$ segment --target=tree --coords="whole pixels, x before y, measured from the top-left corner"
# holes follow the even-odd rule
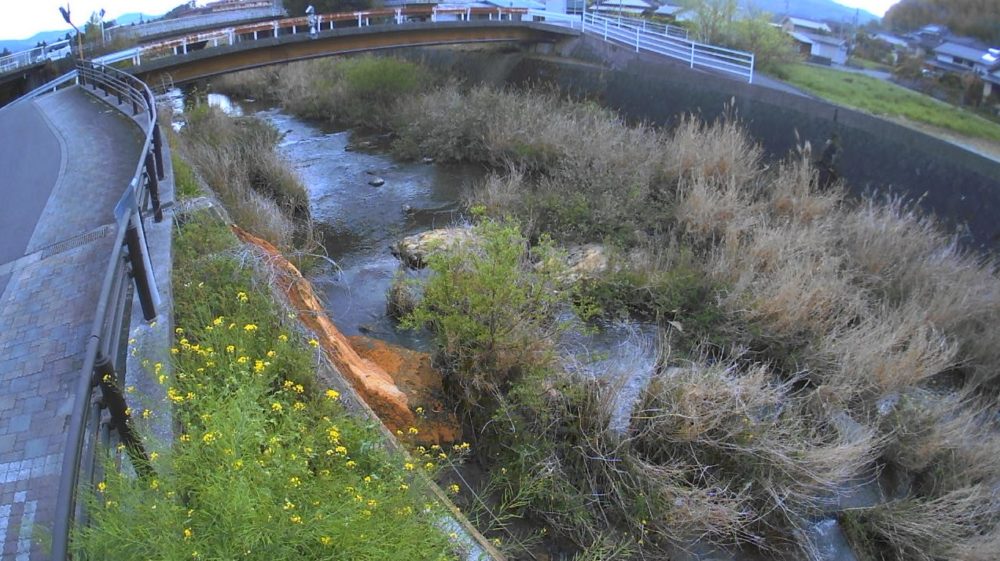
[[[799,57],[798,53],[792,40],[788,34],[770,24],[770,17],[766,14],[759,14],[755,16],[738,20],[731,24],[724,38],[724,43],[734,48],[754,53],[756,67],[765,72],[777,75],[781,74],[783,65],[793,62]]]
[[[3,57],[8,56],[13,53],[9,50],[10,49],[5,47],[0,53],[0,57]]]
[[[735,17],[738,5],[737,0],[699,0],[691,6],[695,12],[695,27],[700,40],[707,43],[721,43],[723,37],[729,29]]]
[[[903,32],[912,31],[928,24],[943,24],[957,34],[970,36],[1000,46],[1000,3],[996,0],[902,0],[887,11],[884,23],[891,29]]]

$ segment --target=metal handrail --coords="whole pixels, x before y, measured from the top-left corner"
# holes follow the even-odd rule
[[[86,522],[86,512],[77,508],[76,501],[81,481],[81,468],[87,476],[87,482],[92,484],[98,440],[112,428],[126,447],[139,475],[148,475],[149,465],[141,445],[132,433],[118,375],[122,328],[131,308],[130,276],[136,283],[145,318],[150,321],[155,315],[149,292],[150,284],[141,285],[140,280],[148,278],[143,253],[144,249],[141,211],[151,199],[154,213],[161,217],[158,200],[158,182],[163,176],[161,142],[154,97],[146,84],[125,72],[90,61],[79,61],[74,73],[81,86],[98,90],[132,104],[133,114],[146,133],[140,158],[133,175],[114,209],[116,231],[113,248],[104,276],[76,390],[56,502],[51,551],[53,561],[66,561],[69,557],[69,540],[74,523]],[[100,410],[109,409],[111,428],[101,421]]]
[[[691,68],[703,67],[737,75],[747,79],[748,83],[753,83],[755,55],[752,53],[694,41],[661,33],[653,33],[636,24],[637,20],[626,18],[610,18],[586,11],[583,16],[583,31],[601,37],[606,41],[612,41],[625,44],[639,52],[643,50],[656,53],[688,63]]]
[[[29,66],[46,60],[46,47],[36,47],[4,56],[0,58],[0,73],[8,72],[24,66]]]

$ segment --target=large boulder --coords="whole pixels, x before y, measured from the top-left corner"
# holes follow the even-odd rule
[[[441,251],[447,252],[453,250],[463,244],[475,240],[475,235],[469,227],[449,227],[430,230],[417,234],[405,237],[392,248],[392,252],[406,265],[413,268],[421,268],[425,266],[427,258],[432,254]]]

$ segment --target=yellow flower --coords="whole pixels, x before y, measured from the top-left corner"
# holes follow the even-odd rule
[[[408,463],[404,463],[403,469],[407,471],[411,471],[415,469],[415,465],[413,463],[407,462]]]
[[[152,412],[148,409],[143,409],[141,415],[143,419],[148,419],[152,416]]]
[[[435,466],[436,465],[432,462],[428,462],[426,463],[425,463],[424,467],[429,470],[434,468]]]
[[[350,460],[346,462],[345,465],[348,469],[352,469],[356,467],[356,462],[352,460]]]
[[[422,406],[415,408],[415,412],[419,415],[421,415],[424,413],[424,409]]]
[[[269,358],[273,358],[276,356],[276,352],[273,350],[269,350],[266,354],[267,357]]]
[[[454,484],[449,485],[448,489],[451,493],[456,494],[460,491],[460,488],[458,484]]]
[[[215,441],[216,437],[215,433],[211,432],[208,432],[203,435],[202,439],[204,443],[209,444]]]
[[[306,407],[304,403],[300,402],[295,402],[293,405],[293,409],[297,411],[300,411],[305,409]]]
[[[320,536],[320,542],[325,546],[329,546],[331,545],[333,541],[331,537],[326,536],[322,536],[321,538]]]
[[[254,371],[258,373],[264,370],[265,366],[265,365],[264,361],[260,360],[256,360],[255,363],[254,367]]]
[[[175,333],[178,334],[182,334],[184,333],[184,329],[182,327],[178,327],[175,329]]]
[[[415,427],[409,427],[407,431],[409,435],[417,435],[419,432],[419,430]]]
[[[240,459],[238,459],[232,464],[234,469],[239,470],[243,467],[243,461]]]
[[[257,325],[253,324],[246,324],[243,329],[247,332],[252,332],[257,330],[258,329]]]
[[[326,390],[325,394],[328,399],[334,400],[338,400],[340,396],[340,393],[335,390],[331,389],[327,389],[329,390]]]
[[[183,442],[187,442],[190,441],[190,435],[188,434],[182,434],[179,438],[179,440]]]
[[[347,448],[344,446],[340,445],[335,448],[335,452],[338,454],[342,455],[346,455],[348,452]]]
[[[289,479],[290,486],[291,485],[294,487],[298,487],[301,483],[300,479],[296,476],[294,476]]]
[[[290,521],[294,524],[299,524],[303,521],[302,520],[301,516],[297,515],[293,515],[290,517]]]
[[[159,483],[157,479],[152,479],[150,482],[150,488],[152,489],[156,489],[159,487]]]
[[[237,299],[241,302],[247,302],[248,300],[248,296],[245,292],[239,291],[241,292],[237,292]]]
[[[151,452],[149,458],[151,461],[155,461],[157,458],[158,460],[159,455],[157,452]]]
[[[275,402],[271,404],[271,409],[276,412],[281,412],[283,408],[280,402]]]
[[[301,384],[297,384],[293,387],[295,392],[300,394],[304,393],[304,386]]]
[[[319,342],[315,339],[309,339],[308,344],[315,348],[319,346]]]
[[[244,364],[248,362],[249,360],[249,358],[245,356],[241,356],[237,359],[237,363],[242,364]]]
[[[401,483],[398,490],[405,491],[409,489],[409,485],[405,483]]]
[[[224,317],[220,316],[214,319],[212,323],[216,326],[220,326],[223,322],[223,318]]]
[[[458,538],[458,534],[454,532],[452,532],[449,534],[449,538],[453,539],[451,540],[455,540]]]
[[[103,492],[106,490],[107,486],[105,482],[103,481],[102,481],[97,484],[97,487],[98,491]]]
[[[290,501],[286,498],[285,503],[283,507],[283,510],[291,510],[295,508],[295,504]]]
[[[186,540],[190,539],[193,535],[193,531],[189,528],[185,528],[183,532],[184,536],[185,541]]]
[[[167,378],[166,375],[162,374],[161,373],[158,377],[158,381],[160,385],[164,384]]]
[[[236,348],[235,346],[230,344],[231,345],[227,345],[226,350],[227,353],[231,353],[235,352]]]
[[[284,334],[280,334],[278,337],[279,341],[283,342],[287,342],[288,338],[288,336]]]

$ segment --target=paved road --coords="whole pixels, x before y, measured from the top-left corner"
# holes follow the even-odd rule
[[[113,207],[134,173],[143,138],[135,124],[107,105],[74,87],[25,103],[0,109],[0,280],[0,561],[31,561],[48,559],[39,541],[51,527],[69,415],[100,288],[113,244]]]
[[[0,268],[24,255],[38,219],[47,201],[58,176],[62,158],[60,142],[35,103],[20,103],[6,108],[0,112],[0,183]],[[0,295],[11,276],[0,270]]]

